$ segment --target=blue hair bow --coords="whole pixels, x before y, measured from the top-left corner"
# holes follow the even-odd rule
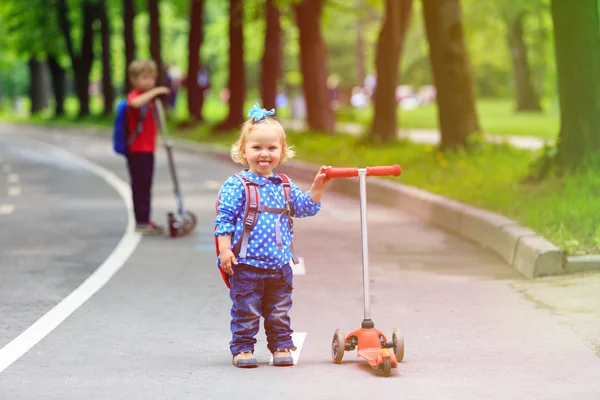
[[[260,107],[259,103],[255,103],[255,105],[249,110],[248,114],[248,118],[252,118],[256,121],[262,120],[268,116],[273,115],[274,115],[276,110],[272,109],[268,111],[265,109]]]

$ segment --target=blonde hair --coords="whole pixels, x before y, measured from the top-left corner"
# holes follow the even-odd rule
[[[152,60],[134,60],[129,64],[128,69],[128,74],[130,79],[134,79],[138,77],[141,73],[151,73],[156,76],[158,72],[157,64]]]
[[[289,159],[294,157],[295,153],[291,146],[288,146],[285,131],[281,124],[277,120],[267,117],[256,122],[253,118],[248,119],[242,126],[238,139],[232,144],[230,153],[231,157],[234,162],[248,166],[248,163],[243,154],[243,149],[246,143],[247,137],[253,130],[269,126],[275,128],[281,136],[282,150],[280,164],[283,163]]]

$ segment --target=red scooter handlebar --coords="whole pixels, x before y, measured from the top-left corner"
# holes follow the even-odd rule
[[[367,171],[366,176],[398,176],[402,173],[401,167],[397,164],[391,166],[385,166],[367,167],[366,169]],[[326,168],[324,171],[327,177],[336,178],[345,178],[354,177],[358,176],[358,168]]]

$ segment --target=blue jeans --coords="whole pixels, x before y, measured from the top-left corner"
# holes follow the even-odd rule
[[[292,332],[290,319],[288,313],[292,305],[293,274],[289,263],[277,270],[266,270],[242,264],[234,266],[234,273],[230,278],[230,297],[233,303],[231,310],[231,323],[232,339],[230,343],[230,350],[234,356],[245,351],[253,351],[256,341],[255,337],[259,330],[261,316],[264,316],[264,328],[266,333],[269,350],[273,353],[278,349],[287,349],[294,346],[291,336]]]

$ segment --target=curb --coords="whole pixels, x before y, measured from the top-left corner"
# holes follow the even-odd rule
[[[493,251],[514,268],[527,278],[561,274],[572,271],[565,267],[566,262],[565,252],[534,232],[499,214],[486,211],[431,193],[421,189],[379,178],[368,178],[367,183],[368,201],[402,209],[431,224],[458,235]],[[217,146],[202,144],[180,139],[173,139],[172,143],[174,148],[202,153],[226,161],[231,161],[228,150]],[[318,167],[304,162],[290,161],[278,167],[282,172],[301,180],[312,180]],[[333,180],[330,185],[332,190],[359,198],[359,187],[357,178]]]
[[[567,263],[566,270],[570,273],[583,272],[600,271],[600,255],[587,255],[585,256],[571,256],[567,257]]]
[[[368,178],[367,183],[368,201],[401,209],[432,225],[467,239],[493,251],[525,277],[530,279],[545,276],[595,271],[600,271],[600,255],[578,256],[566,256],[565,252],[543,237],[533,231],[502,215],[473,207],[402,183],[380,178]],[[184,151],[204,154],[225,161],[232,162],[229,155],[229,150],[219,146],[170,137],[174,148]],[[311,181],[319,167],[308,163],[297,161],[289,161],[277,168],[282,172],[301,180]],[[359,198],[359,187],[357,178],[333,180],[330,185],[331,190]],[[85,132],[94,136],[110,137],[111,132],[109,128],[66,128]],[[50,127],[50,129],[33,125],[27,126],[43,130],[66,130],[63,128]],[[0,124],[2,126],[15,126],[15,124]]]

